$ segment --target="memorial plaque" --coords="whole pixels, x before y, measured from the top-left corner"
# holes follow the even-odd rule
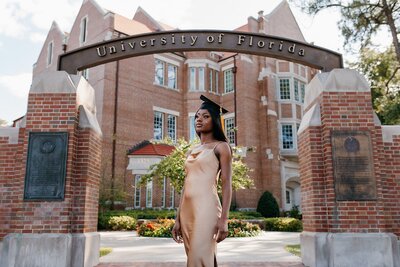
[[[376,186],[373,168],[372,148],[370,134],[368,131],[332,131],[332,147],[336,200],[376,200]]]
[[[68,133],[64,132],[59,132],[55,133],[51,132],[31,132],[29,137],[27,163],[24,192],[24,200],[64,200],[65,181],[67,156],[68,137]]]

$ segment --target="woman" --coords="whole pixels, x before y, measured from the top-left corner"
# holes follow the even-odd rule
[[[177,215],[174,227],[172,231],[173,239],[178,243],[184,243],[187,259],[187,267],[217,267],[216,256],[216,244],[224,240],[228,234],[228,217],[231,200],[232,190],[232,156],[231,149],[223,132],[220,119],[221,113],[226,113],[227,111],[203,95],[199,98],[204,101],[201,105],[195,116],[195,128],[201,143],[189,151],[185,164],[186,176],[180,206],[177,211]],[[217,183],[219,177],[222,181],[222,208],[217,192]]]

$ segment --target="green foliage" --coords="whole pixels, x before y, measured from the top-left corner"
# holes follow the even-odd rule
[[[155,222],[151,222],[149,221],[143,223],[139,226],[137,227],[137,231],[138,235],[148,237],[172,237],[172,229],[175,223],[175,220],[171,219],[160,219]]]
[[[112,229],[108,222],[109,222],[110,218],[114,216],[128,216],[133,218],[137,220],[140,219],[148,219],[171,218],[175,218],[175,211],[173,210],[160,210],[146,209],[144,210],[136,210],[122,211],[124,210],[118,211],[100,211],[98,217],[98,229],[101,230],[110,230]]]
[[[302,231],[303,228],[302,223],[300,220],[293,218],[284,218],[280,217],[282,218],[267,218],[264,220],[265,226],[265,230],[268,231],[274,231],[293,232],[298,232]]]
[[[161,219],[153,222],[148,221],[143,223],[137,227],[137,231],[140,236],[153,237],[172,237],[172,229],[174,225],[175,221],[171,219]],[[229,232],[228,237],[247,237],[254,236],[258,235],[261,231],[259,226],[249,223],[238,220],[228,220],[228,230]]]
[[[359,44],[361,48],[368,47],[371,43],[372,38],[380,29],[389,29],[392,35],[393,40],[393,44],[398,46],[398,40],[397,38],[399,23],[395,24],[400,20],[400,2],[396,0],[377,1],[361,0],[310,0],[306,1],[302,0],[291,0],[300,6],[302,10],[310,14],[316,14],[322,10],[330,8],[338,8],[341,13],[341,19],[339,22],[339,27],[345,39],[345,43],[350,48],[352,44]],[[396,50],[398,62],[400,62],[400,50]]]
[[[101,247],[100,250],[100,257],[104,256],[112,252],[113,249],[110,247]]]
[[[175,150],[169,155],[165,157],[157,164],[151,166],[149,174],[142,176],[141,184],[144,185],[149,181],[154,179],[161,183],[164,177],[169,177],[172,186],[179,192],[182,190],[185,176],[185,169],[184,164],[189,148],[195,143],[189,143],[183,139],[179,139],[175,146]],[[234,153],[232,165],[232,186],[233,190],[248,188],[253,187],[253,181],[248,174],[251,171],[245,163],[243,162],[241,157]],[[218,191],[221,192],[221,178],[218,185]],[[164,144],[170,142],[164,140]]]
[[[299,209],[299,206],[296,205],[291,208],[291,209],[288,213],[288,215],[289,217],[301,220],[302,216],[302,215]]]
[[[396,124],[400,124],[400,68],[397,63],[394,49],[393,46],[383,52],[379,52],[374,49],[365,48],[361,52],[359,61],[350,65],[351,67],[356,68],[365,75],[369,82],[371,87],[373,102],[373,106],[379,118],[384,125]]]
[[[256,219],[263,218],[263,217],[259,212],[253,211],[230,211],[229,214],[229,218],[232,219]]]
[[[246,222],[239,220],[234,219],[232,220],[228,220],[228,233],[229,231],[228,237],[246,237],[257,236],[261,231],[260,227],[256,224],[251,224],[253,223]]]
[[[136,220],[133,218],[129,216],[111,216],[108,222],[108,226],[113,230],[134,230],[136,226]]]
[[[301,257],[301,249],[300,244],[295,244],[297,245],[286,245],[285,247],[286,251],[288,251],[290,253],[294,254],[296,256]]]
[[[264,217],[268,218],[273,217],[278,217],[279,215],[279,207],[277,202],[271,192],[265,191],[259,200],[257,207],[257,212],[261,213]]]

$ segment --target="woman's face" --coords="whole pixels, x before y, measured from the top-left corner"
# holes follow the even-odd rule
[[[196,132],[200,133],[202,132],[206,133],[207,132],[211,132],[212,130],[212,118],[208,110],[206,109],[199,109],[196,114],[195,117],[195,128]]]

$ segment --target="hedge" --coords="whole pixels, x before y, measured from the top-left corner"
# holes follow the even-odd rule
[[[265,226],[265,230],[268,231],[273,231],[292,232],[298,232],[302,231],[303,227],[302,223],[300,220],[293,218],[267,218],[265,219],[264,220]]]

